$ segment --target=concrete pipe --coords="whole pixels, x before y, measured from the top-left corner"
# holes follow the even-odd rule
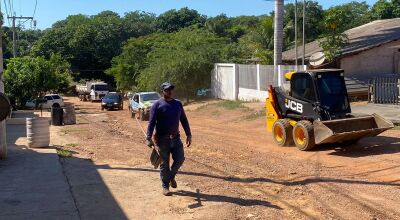
[[[74,105],[67,105],[64,109],[63,119],[64,123],[64,125],[71,125],[76,124],[76,118],[75,109]]]
[[[49,119],[47,118],[27,118],[26,120],[27,136],[27,146],[30,148],[35,148],[48,147],[50,144],[50,132]]]

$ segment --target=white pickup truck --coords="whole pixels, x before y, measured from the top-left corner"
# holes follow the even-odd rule
[[[104,82],[100,82],[88,81],[90,82],[86,82],[86,84],[78,85],[76,87],[76,91],[81,101],[88,101],[86,100],[95,101],[100,101],[105,95],[109,93],[108,84]]]
[[[129,112],[132,118],[136,117],[141,120],[144,121],[149,119],[149,112],[151,107],[153,103],[160,99],[161,96],[156,92],[142,92],[134,94],[130,99],[129,97],[129,104],[128,109],[129,107]]]

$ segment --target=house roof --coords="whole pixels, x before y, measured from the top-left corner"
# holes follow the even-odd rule
[[[346,56],[373,48],[393,41],[400,40],[400,18],[395,18],[393,19],[377,20],[355,28],[350,29],[345,32],[348,38],[348,42],[346,46],[342,49],[342,56]],[[319,46],[318,40],[306,44],[305,52],[305,58],[307,59],[313,54],[322,50]],[[295,48],[284,52],[283,51],[282,58],[285,61],[291,61],[295,60]],[[298,60],[303,56],[301,45],[298,48]]]

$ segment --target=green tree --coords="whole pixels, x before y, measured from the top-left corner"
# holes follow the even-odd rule
[[[136,38],[141,36],[145,36],[153,33],[156,32],[156,18],[155,14],[145,12],[137,11],[132,11],[134,12],[129,12],[125,14],[126,15],[122,18],[124,37],[126,39],[130,39],[128,38],[134,37]]]
[[[319,42],[320,47],[322,48],[325,56],[328,61],[332,61],[336,58],[341,55],[341,50],[347,41],[347,37],[345,33],[343,33],[345,27],[342,25],[342,19],[345,18],[345,11],[340,8],[333,8],[328,11],[325,17],[324,21],[326,32],[323,37]]]
[[[29,57],[27,56],[8,59],[7,68],[4,73],[5,81],[5,90],[8,96],[16,100],[22,101],[27,98],[38,97],[43,95],[47,92],[58,92],[67,89],[71,81],[69,68],[69,64],[59,55],[52,54],[48,60],[43,57]]]
[[[65,20],[55,23],[52,28],[46,31],[32,47],[32,56],[43,56],[47,58],[53,53],[59,53],[71,63],[71,67],[74,72],[80,73],[77,79],[83,78],[88,79],[94,78],[99,79],[105,79],[104,70],[110,67],[112,58],[120,53],[122,44],[124,40],[123,23],[118,14],[110,11],[105,11],[93,16],[77,15],[67,17]]]
[[[146,36],[137,38],[130,39],[124,47],[121,54],[112,59],[112,67],[107,70],[106,73],[114,77],[116,83],[119,90],[127,91],[132,90],[137,86],[138,82],[138,77],[143,70],[147,67],[149,63],[148,58],[148,54],[163,42],[167,40],[169,36],[168,34],[154,34]]]
[[[205,25],[206,29],[220,37],[227,37],[228,35],[228,30],[231,29],[232,25],[232,20],[225,15],[226,14],[222,14],[217,16],[209,18],[206,22]]]
[[[262,64],[273,64],[273,38],[274,34],[273,23],[273,19],[268,16],[263,16],[257,26],[251,29],[248,33],[243,36],[238,40],[238,44],[227,47],[224,51],[224,57],[230,62],[246,63],[251,60],[258,60]],[[229,56],[233,56],[233,60],[229,60]]]
[[[240,38],[251,31],[255,29],[260,23],[260,17],[254,16],[239,16],[231,19],[232,26],[227,31],[227,36],[234,42],[238,42],[239,38]]]
[[[157,27],[159,31],[169,33],[179,31],[180,29],[194,25],[200,26],[204,26],[204,25],[206,21],[206,17],[207,16],[201,15],[195,10],[190,9],[186,7],[179,10],[177,10],[173,9],[166,12],[157,17]]]
[[[339,26],[341,30],[347,30],[367,23],[370,22],[369,7],[369,5],[365,2],[361,2],[351,1],[353,2],[332,7],[325,12],[329,15],[331,10],[338,10],[343,11],[342,15],[343,17],[338,20],[338,28]]]
[[[371,18],[374,20],[380,19],[384,19],[399,18],[400,16],[400,1],[398,0],[378,0],[373,6],[371,10]]]
[[[202,88],[208,88],[210,84],[211,71],[214,63],[220,61],[220,52],[226,43],[224,39],[219,38],[213,34],[200,29],[192,29],[188,28],[172,34],[170,38],[150,52],[149,57],[149,65],[141,74],[139,78],[139,87],[143,90],[151,90],[158,89],[160,84],[165,81],[169,81],[175,84],[177,87],[178,96],[185,97],[188,102],[191,97],[195,96],[196,90]]]

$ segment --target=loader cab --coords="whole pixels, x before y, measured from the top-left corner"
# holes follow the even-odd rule
[[[351,111],[346,87],[344,77],[343,70],[314,70],[316,71],[297,72],[290,74],[291,87],[290,96],[296,99],[321,107],[324,111],[329,112],[329,115],[333,117],[342,117]]]
[[[333,72],[316,73],[316,85],[318,89],[319,99],[320,105],[325,108],[331,113],[338,114],[345,114],[351,112],[350,107],[347,90],[345,83],[343,71],[335,71],[337,72],[331,71]]]
[[[290,95],[294,98],[304,101],[313,103],[317,101],[316,96],[317,98],[317,95],[315,90],[314,81],[311,75],[306,73],[298,73],[294,74],[291,80],[291,90]]]

